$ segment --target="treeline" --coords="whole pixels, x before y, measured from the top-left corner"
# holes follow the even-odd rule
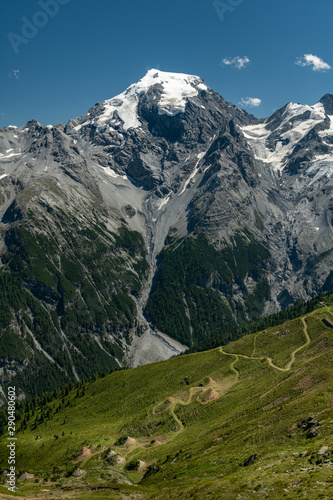
[[[35,396],[32,398],[16,402],[16,432],[25,431],[28,427],[32,430],[36,430],[40,424],[51,419],[53,415],[57,414],[63,407],[72,406],[77,398],[81,398],[85,395],[87,387],[98,379],[103,378],[108,374],[118,371],[129,369],[126,367],[119,367],[103,373],[95,374],[87,379],[65,385],[50,392],[46,392],[40,396]],[[7,413],[8,407],[5,406],[0,409],[0,436],[4,435],[7,429],[7,421],[8,417]]]
[[[222,333],[214,337],[198,343],[188,350],[185,354],[189,354],[209,350],[229,343],[247,335],[272,327],[280,325],[286,321],[291,320],[309,313],[316,309],[319,304],[324,301],[328,302],[333,300],[333,296],[332,291],[328,293],[324,293],[308,301],[300,303],[279,312],[260,319],[248,322],[238,327]]]
[[[16,416],[17,432],[23,431],[28,428],[34,430],[45,421],[49,420],[60,411],[62,407],[71,406],[75,404],[75,400],[85,395],[87,387],[96,380],[114,372],[128,369],[128,367],[118,367],[102,373],[95,374],[84,380],[74,383],[70,383],[54,390],[50,392],[45,392],[40,396],[35,396],[32,398],[21,401],[17,401],[16,408]],[[208,339],[195,345],[185,353],[185,355],[208,350],[221,346],[236,340],[246,335],[267,329],[308,314],[324,304],[331,304],[333,300],[333,293],[329,292],[318,296],[306,302],[302,302],[289,308],[261,319],[245,323],[243,325]],[[7,424],[7,407],[0,408],[0,437],[6,432]]]

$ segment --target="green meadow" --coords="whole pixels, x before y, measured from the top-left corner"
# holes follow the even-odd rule
[[[185,355],[134,369],[121,370],[63,392],[41,406],[29,407],[18,423],[17,444],[17,461],[18,475],[27,472],[35,477],[17,482],[16,496],[26,498],[116,499],[228,499],[333,499],[333,335],[333,305],[323,302],[320,308],[304,316],[247,336],[235,342],[209,351]],[[7,433],[0,440],[1,472],[7,469]],[[1,475],[0,498],[7,498],[6,477]]]

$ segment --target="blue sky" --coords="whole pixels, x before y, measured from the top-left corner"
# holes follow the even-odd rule
[[[218,0],[219,14],[212,0],[169,0],[163,2],[148,0],[12,0],[3,4],[0,22],[0,128],[11,124],[21,126],[31,119],[36,119],[44,124],[56,124],[83,115],[94,103],[113,97],[143,76],[149,68],[199,75],[215,90],[234,104],[245,103],[243,107],[258,117],[268,116],[291,100],[312,105],[326,93],[333,93],[333,32],[332,28],[333,0]]]

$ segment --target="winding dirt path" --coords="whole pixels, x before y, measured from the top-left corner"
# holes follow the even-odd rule
[[[239,377],[239,371],[236,367],[235,369],[235,364],[239,361],[239,357],[243,357],[247,358],[247,356],[239,354],[229,353],[224,351],[222,347],[219,349],[221,353],[225,355],[232,356],[235,358],[234,361],[231,362],[230,366],[230,370],[234,372],[235,376],[234,380],[232,384],[232,385],[236,383],[238,381]],[[261,359],[259,358],[251,358],[251,357],[248,359]]]
[[[306,338],[306,343],[294,350],[291,354],[291,358],[289,362],[285,368],[277,367],[279,366],[274,365],[271,358],[267,358],[267,359],[269,363],[272,367],[281,371],[289,371],[293,365],[295,361],[296,357],[296,355],[299,351],[303,349],[308,345],[310,344],[311,340],[308,333],[307,329],[307,325],[304,317],[302,317],[301,320],[304,326],[303,331]]]
[[[179,403],[175,401],[170,409],[170,412],[176,422],[179,426],[179,428],[173,435],[171,440],[175,438],[179,433],[183,432],[184,428],[184,426],[182,422],[178,417],[175,412],[175,408],[178,403],[179,405]],[[183,403],[184,405],[190,403]]]
[[[224,351],[221,346],[218,350],[224,355],[234,357],[233,361],[229,365],[230,369],[234,374],[234,379],[232,382],[231,386],[238,382],[240,373],[235,364],[242,358],[259,361],[266,360],[272,368],[282,372],[290,371],[296,359],[296,354],[310,344],[311,340],[308,332],[306,320],[307,316],[301,318],[303,325],[303,331],[305,336],[306,342],[291,353],[289,363],[283,368],[274,364],[272,358],[267,356],[255,357],[254,355],[256,348],[256,344],[257,334],[254,338],[254,347],[251,356],[244,355],[239,353],[231,353]],[[189,390],[189,398],[185,401],[178,399],[172,399],[171,407],[168,409],[179,427],[172,437],[171,440],[184,430],[184,426],[182,422],[176,414],[175,411],[177,405],[187,406],[191,402],[193,395],[200,391],[202,387],[191,387]],[[208,388],[212,384],[212,379],[210,379],[210,383],[203,387]],[[155,407],[153,411],[154,413]]]
[[[229,365],[230,371],[234,373],[234,378],[228,388],[229,389],[238,382],[240,374],[239,370],[235,366],[239,361],[242,358],[258,361],[266,360],[271,368],[284,372],[290,371],[296,359],[296,354],[310,344],[311,340],[309,335],[306,321],[307,317],[312,315],[317,311],[313,311],[312,313],[301,318],[303,325],[303,330],[306,342],[292,352],[290,356],[290,360],[284,368],[274,364],[272,358],[267,356],[254,356],[256,349],[257,333],[254,338],[252,355],[250,356],[238,353],[232,353],[224,351],[222,346],[218,349],[224,356],[230,356],[234,358]],[[185,401],[181,399],[172,397],[169,398],[171,405],[163,411],[169,411],[177,426],[177,430],[173,432],[171,436],[165,442],[169,442],[176,438],[181,433],[184,431],[184,425],[176,413],[176,407],[179,405],[186,406],[190,404],[194,395],[205,389],[211,388],[217,383],[209,376],[209,383],[204,386],[197,386],[188,388],[189,394],[187,400]],[[154,415],[160,403],[153,408],[152,412]]]
[[[296,349],[291,353],[291,358],[289,362],[285,368],[280,367],[274,364],[272,358],[266,356],[258,357],[254,357],[253,354],[255,351],[255,346],[251,356],[249,356],[237,353],[229,353],[224,351],[222,347],[220,348],[220,352],[225,355],[233,356],[236,358],[235,361],[230,364],[230,369],[235,372],[239,375],[239,371],[234,366],[237,361],[241,357],[247,359],[256,360],[260,360],[266,359],[271,367],[280,371],[285,372],[290,370],[294,363],[296,358],[296,354],[310,344],[311,340],[308,333],[306,321],[306,317],[302,317],[301,320],[303,324],[303,330],[306,340],[304,344]],[[238,375],[237,378],[235,376],[234,384],[238,379]],[[255,344],[257,335],[254,340],[254,346]]]
[[[254,339],[253,346],[253,350],[251,355],[253,358],[256,350],[256,344],[258,333],[256,333]]]

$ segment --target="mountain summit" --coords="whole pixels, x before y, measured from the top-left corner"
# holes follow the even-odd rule
[[[93,118],[92,123],[99,127],[107,125],[111,128],[113,124],[117,124],[120,119],[123,123],[123,129],[136,128],[140,127],[141,123],[138,112],[138,107],[141,97],[145,94],[149,94],[153,95],[154,103],[160,115],[166,114],[172,116],[185,111],[188,98],[195,97],[203,90],[209,90],[199,77],[183,74],[162,72],[151,68],[143,78],[136,83],[132,85],[124,92],[113,98],[102,103],[104,107],[99,115]]]
[[[313,106],[289,103],[266,119],[258,119],[228,102],[196,76],[150,70],[141,80],[116,97],[95,105],[83,116],[53,127],[33,121],[20,128],[8,127],[0,131],[0,215],[1,246],[0,289],[2,305],[0,318],[2,381],[8,384],[13,378],[24,394],[31,392],[37,378],[40,392],[70,380],[77,380],[96,372],[127,364],[134,366],[169,357],[204,339],[227,332],[248,320],[281,310],[298,301],[332,289],[333,218],[332,213],[333,130],[332,96],[328,94]]]

